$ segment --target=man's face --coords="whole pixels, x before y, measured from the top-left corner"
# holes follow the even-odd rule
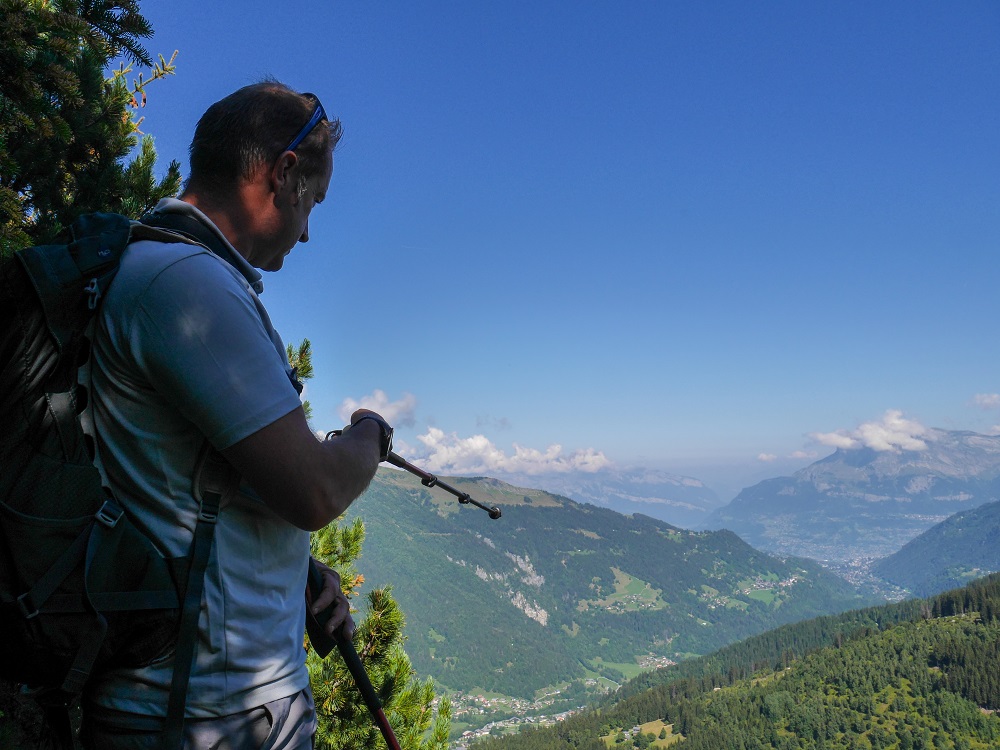
[[[295,193],[284,208],[280,228],[269,249],[269,256],[259,268],[266,271],[276,271],[282,267],[285,256],[300,242],[307,242],[309,238],[309,220],[312,209],[325,199],[332,176],[333,168],[333,155],[328,153],[322,171],[306,177],[304,181],[296,180],[292,187]]]

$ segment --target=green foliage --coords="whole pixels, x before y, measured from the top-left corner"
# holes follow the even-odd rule
[[[364,616],[356,630],[354,643],[401,746],[407,750],[442,750],[446,748],[450,725],[450,706],[446,698],[437,703],[432,681],[419,682],[403,647],[404,617],[388,586],[369,591]],[[384,747],[384,741],[367,710],[339,653],[333,652],[323,661],[310,651],[308,662],[319,723],[315,746],[320,750]],[[313,534],[311,541],[313,555],[340,572],[343,586],[348,596],[355,596],[363,581],[354,564],[361,551],[365,528],[359,518],[343,526],[335,522]]]
[[[160,181],[153,178],[155,155],[150,136],[143,137],[140,151],[128,165],[124,163],[139,142],[139,123],[134,117],[135,107],[145,100],[145,85],[174,71],[173,58],[155,64],[139,41],[153,33],[134,0],[51,0],[0,0],[0,67],[4,72],[0,82],[0,251],[7,253],[25,246],[53,241],[79,214],[95,211],[117,211],[136,218],[164,196],[176,194],[180,184],[179,165],[174,161]],[[132,68],[123,65],[106,78],[105,69],[119,56],[154,69],[148,81],[139,76],[130,87],[126,79]]]
[[[311,344],[310,340],[306,338],[301,342],[297,348],[290,343],[286,344],[286,354],[289,362],[295,372],[298,379],[303,383],[312,378],[314,374],[311,356]],[[303,402],[303,407],[307,420],[312,418],[312,409],[310,404],[307,400]]]
[[[290,343],[286,346],[286,350],[289,362],[296,371],[299,378],[303,381],[313,378],[314,372],[311,357],[311,341],[307,338],[302,340],[297,349]]]

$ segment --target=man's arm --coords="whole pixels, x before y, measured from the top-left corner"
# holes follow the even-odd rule
[[[223,455],[273,511],[294,526],[311,531],[321,528],[343,513],[369,484],[380,462],[381,430],[376,420],[364,420],[343,434],[326,441],[319,441],[309,428],[303,410],[299,408],[222,451]],[[352,417],[352,426],[365,414],[368,410],[358,410]]]

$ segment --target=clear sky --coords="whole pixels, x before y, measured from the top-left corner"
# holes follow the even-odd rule
[[[319,97],[345,124],[329,198],[312,216],[310,242],[295,249],[281,272],[267,276],[264,300],[286,341],[312,340],[318,374],[308,387],[317,430],[341,426],[346,403],[377,403],[397,424],[398,451],[440,471],[644,465],[705,477],[710,465],[758,463],[773,475],[809,462],[850,437],[931,427],[991,431],[1000,421],[1000,139],[1000,5],[995,2],[483,2],[145,1],[141,7],[157,32],[148,49],[177,57],[177,75],[150,87],[143,129],[155,136],[160,159],[186,161],[190,133],[205,107],[240,86],[270,75]]]

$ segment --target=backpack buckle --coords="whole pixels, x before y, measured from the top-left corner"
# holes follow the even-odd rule
[[[29,620],[35,617],[39,614],[39,611],[31,598],[31,592],[30,590],[17,597],[16,602],[21,615],[24,619]]]
[[[88,295],[88,310],[96,310],[101,294],[97,278],[92,278],[83,291]]]
[[[207,523],[212,524],[216,523],[219,515],[219,511],[218,507],[212,508],[206,508],[203,504],[198,513],[198,520]]]
[[[95,514],[95,519],[100,523],[109,529],[113,529],[124,514],[124,510],[108,499]]]

